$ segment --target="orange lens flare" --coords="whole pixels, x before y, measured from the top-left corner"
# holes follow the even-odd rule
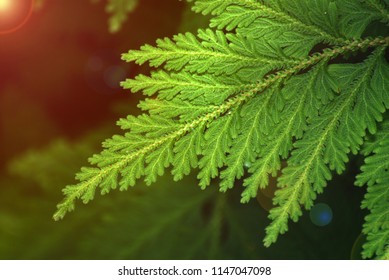
[[[11,6],[11,0],[0,0],[0,13],[6,12]]]
[[[12,33],[16,31],[22,27],[27,22],[30,17],[32,13],[33,8],[34,0],[0,0],[0,35]]]

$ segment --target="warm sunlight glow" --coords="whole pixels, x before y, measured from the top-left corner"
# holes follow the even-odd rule
[[[14,32],[18,30],[27,22],[30,17],[32,13],[33,8],[34,0],[0,0],[0,35],[9,34]]]
[[[0,12],[3,12],[9,10],[9,9],[11,6],[11,0],[0,0]]]

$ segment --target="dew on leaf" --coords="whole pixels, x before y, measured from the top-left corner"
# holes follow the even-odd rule
[[[251,167],[251,162],[247,161],[244,163],[244,167],[248,169],[249,168]]]
[[[120,82],[124,80],[126,75],[126,72],[123,67],[116,65],[115,65],[108,68],[104,71],[104,80],[107,86],[114,89],[120,88]]]

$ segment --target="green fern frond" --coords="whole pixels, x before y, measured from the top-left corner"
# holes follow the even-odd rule
[[[386,24],[387,2],[369,1],[247,0],[232,1],[210,0],[196,0],[193,7],[194,11],[212,16],[210,29],[199,30],[197,35],[187,33],[157,40],[156,46],[146,45],[139,50],[132,50],[122,56],[125,61],[160,68],[148,76],[140,75],[122,83],[124,88],[154,97],[141,102],[139,106],[146,113],[137,117],[130,116],[118,122],[122,129],[130,131],[104,142],[104,152],[89,159],[94,168],[84,168],[78,176],[81,183],[64,188],[65,198],[54,217],[61,220],[67,211],[73,210],[75,200],[90,201],[98,187],[104,193],[119,186],[122,190],[134,185],[143,176],[147,184],[154,182],[170,167],[175,180],[179,180],[193,170],[199,169],[198,177],[201,188],[209,186],[213,178],[221,177],[220,190],[225,191],[233,187],[238,179],[244,178],[241,202],[247,202],[256,195],[258,189],[267,187],[269,176],[274,176],[282,169],[282,173],[274,200],[275,207],[269,215],[272,222],[266,230],[265,245],[269,246],[281,234],[287,231],[289,220],[297,221],[302,214],[303,208],[310,209],[317,195],[322,192],[333,172],[343,173],[350,153],[357,154],[365,140],[366,130],[372,134],[378,132],[377,123],[382,121],[384,112],[389,108],[388,64],[384,56],[389,41],[388,37],[362,37],[367,25],[378,19]],[[334,59],[340,57],[344,59],[353,54],[364,55],[360,63],[335,63]],[[282,168],[281,160],[286,160],[286,167]],[[355,23],[363,17],[362,24]]]
[[[245,180],[244,185],[246,188],[242,194],[242,202],[248,202],[251,198],[256,196],[258,188],[264,188],[268,185],[269,175],[275,176],[281,167],[281,157],[285,159],[287,158],[292,148],[292,138],[301,138],[308,125],[307,120],[308,117],[317,115],[320,107],[333,99],[334,91],[336,87],[335,83],[325,68],[325,63],[321,63],[304,75],[296,76],[287,81],[281,93],[285,100],[285,106],[281,111],[282,121],[278,120],[275,130],[266,137],[262,148],[261,148],[257,159],[248,170],[252,175]],[[322,94],[320,97],[315,94],[319,87]],[[282,103],[278,101],[277,104]]]
[[[210,27],[216,27],[220,29],[226,28],[228,30],[232,30],[237,27],[242,28],[258,27],[258,36],[268,35],[274,38],[281,33],[294,30],[301,33],[303,36],[312,35],[333,42],[340,42],[341,40],[332,35],[330,30],[327,30],[328,18],[333,18],[331,23],[335,28],[336,10],[336,5],[328,1],[312,2],[308,0],[300,1],[290,1],[286,2],[281,0],[275,1],[267,1],[245,0],[234,1],[230,0],[225,1],[221,0],[208,0],[204,1],[195,1],[193,9],[196,12],[200,12],[204,14],[213,14]],[[272,34],[272,29],[277,30],[276,35]],[[312,13],[304,13],[311,8]],[[325,25],[321,25],[324,21]]]
[[[384,260],[389,260],[389,246],[387,246],[385,251],[381,258],[379,259]]]
[[[168,71],[184,71],[179,75],[171,76],[169,81],[179,85],[182,84],[182,79],[188,79],[189,73],[199,74],[212,73],[212,77],[204,77],[200,78],[196,75],[195,79],[200,79],[200,85],[204,85],[204,80],[211,82],[219,75],[227,76],[234,75],[229,79],[234,78],[236,83],[240,80],[246,81],[250,79],[260,79],[271,70],[284,68],[286,66],[295,66],[301,61],[287,56],[281,48],[271,43],[255,44],[245,37],[232,34],[225,34],[221,31],[214,31],[210,29],[199,30],[197,37],[190,33],[181,34],[174,36],[172,40],[168,38],[157,40],[156,47],[148,45],[143,46],[139,51],[132,50],[121,56],[125,61],[129,62],[133,61],[141,65],[148,62],[151,67],[157,67],[161,66]],[[149,86],[151,81],[139,75],[138,79],[131,81],[127,80],[124,86],[133,87],[135,91],[144,88],[147,80],[146,88],[151,88],[145,93],[151,93],[158,89],[158,85]],[[164,73],[158,73],[157,79],[162,77]]]
[[[181,137],[195,128],[203,126],[216,118],[221,116],[232,108],[238,107],[257,93],[263,91],[271,85],[296,73],[303,69],[328,58],[335,57],[340,54],[353,50],[354,48],[386,44],[386,39],[377,39],[375,40],[369,40],[353,42],[349,45],[332,50],[328,50],[320,54],[313,55],[299,65],[280,72],[276,75],[272,76],[256,85],[250,90],[248,90],[228,100],[213,111],[199,118],[185,124],[177,125],[177,129],[168,134],[159,137],[150,141],[150,145],[140,147],[132,152],[124,151],[121,153],[113,153],[109,150],[118,150],[114,141],[107,142],[114,144],[110,147],[105,146],[107,150],[102,152],[102,154],[91,158],[91,163],[100,167],[98,168],[83,168],[77,176],[81,183],[64,189],[66,199],[59,205],[59,209],[55,215],[55,219],[59,219],[64,216],[66,212],[74,209],[74,203],[75,199],[82,199],[85,204],[93,199],[95,189],[100,185],[109,185],[109,181],[106,176],[113,173],[115,178],[120,173],[123,178],[121,181],[127,183],[121,183],[123,189],[135,183],[134,178],[125,175],[134,174],[131,172],[127,174],[122,170],[128,166],[133,166],[136,158],[136,166],[142,166],[139,162],[142,157],[151,152],[148,158],[159,158],[164,159],[164,164],[158,164],[159,168],[155,169],[155,163],[145,170],[154,172],[148,174],[148,181],[154,181],[156,173],[163,174],[162,168],[169,166],[172,152],[172,142],[177,138]],[[135,133],[125,134],[128,139],[130,146],[140,144],[132,141],[134,139],[145,136]],[[158,156],[158,151],[166,153],[165,155],[171,155],[167,158]],[[142,174],[143,172],[139,171],[135,174]],[[174,120],[170,122],[174,127]],[[148,124],[143,124],[146,128]],[[136,119],[131,116],[130,119]],[[115,188],[116,184],[112,187]]]
[[[376,21],[381,21],[387,23],[389,22],[389,12],[387,8],[388,4],[385,5],[382,1],[378,0],[364,0],[360,1],[339,1],[339,5],[344,12],[344,16],[340,22],[345,33],[349,35],[350,38],[360,38],[366,28],[371,22]]]
[[[158,92],[159,93],[158,98],[169,100],[176,99],[189,101],[193,104],[199,103],[212,103],[219,104],[226,100],[230,96],[244,89],[245,84],[238,80],[227,77],[224,80],[217,77],[201,76],[188,72],[172,73],[170,75],[163,71],[162,71],[152,73],[151,77],[140,75],[133,79],[128,79],[121,85],[126,89],[132,89],[133,92],[143,91],[144,94],[151,96]]]
[[[170,100],[152,99],[147,99],[140,102],[138,107],[145,111],[147,111],[152,115],[156,115],[171,119],[178,118],[181,123],[184,123],[193,119],[197,118],[206,113],[212,111],[218,107],[208,103],[199,96],[198,100],[194,100],[190,102],[179,99]],[[189,91],[188,94],[189,97]]]
[[[203,190],[211,183],[211,179],[215,178],[219,173],[219,169],[223,167],[226,163],[227,155],[230,151],[233,139],[237,137],[239,126],[239,112],[231,112],[225,117],[215,121],[211,127],[206,132],[204,136],[205,140],[202,149],[204,150],[200,153],[204,156],[200,159],[199,165],[200,171],[198,177],[200,180],[199,184]]]
[[[367,242],[363,247],[362,257],[369,258],[376,256],[383,259],[387,254],[387,249],[389,245],[389,206],[388,208],[389,199],[389,120],[385,119],[375,137],[366,146],[364,151],[365,159],[365,164],[361,167],[362,173],[357,176],[356,184],[361,186],[365,184],[368,186],[366,195],[362,204],[362,208],[368,209],[371,213],[366,217],[363,229],[363,233],[367,235]]]
[[[344,171],[350,150],[357,152],[362,142],[367,128],[371,131],[375,131],[375,123],[382,120],[382,114],[385,110],[384,104],[387,100],[388,96],[382,96],[382,92],[377,92],[369,86],[371,77],[383,75],[379,63],[386,63],[383,58],[383,49],[379,48],[367,59],[361,65],[334,65],[329,67],[329,72],[338,82],[340,93],[329,105],[323,107],[319,115],[312,118],[303,138],[295,142],[291,157],[288,160],[288,166],[283,170],[283,174],[279,179],[279,184],[282,189],[277,190],[274,202],[280,206],[271,210],[270,217],[273,221],[267,230],[267,236],[265,240],[265,245],[269,245],[276,240],[279,233],[283,233],[287,228],[288,216],[296,222],[302,213],[299,205],[303,205],[307,209],[311,208],[317,193],[321,193],[327,181],[331,179],[331,170],[335,170],[339,175]]]

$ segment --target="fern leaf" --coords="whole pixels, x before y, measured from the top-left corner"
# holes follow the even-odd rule
[[[341,26],[345,34],[349,34],[349,38],[360,38],[368,25],[375,20],[380,20],[385,22],[389,22],[389,10],[378,0],[368,0],[364,1],[339,1],[338,5],[340,6],[344,15],[340,21]]]
[[[290,1],[287,3],[279,1],[266,1],[266,3],[261,3],[261,1],[251,0],[243,0],[235,1],[229,0],[225,1],[219,0],[215,1],[211,0],[201,0],[196,2],[192,9],[196,12],[200,12],[204,14],[211,14],[214,16],[211,20],[211,27],[217,27],[218,29],[227,28],[227,30],[231,30],[237,27],[248,27],[251,25],[259,28],[258,33],[262,30],[268,30],[267,34],[271,34],[272,29],[278,31],[284,27],[288,30],[302,30],[305,35],[310,34],[321,36],[327,40],[334,41],[338,41],[338,39],[325,31],[321,25],[317,21],[317,17],[312,20],[308,19],[306,23],[302,18],[307,18],[307,15],[302,15],[302,11],[306,11],[308,7],[312,6],[312,1]],[[323,7],[330,6],[330,1],[324,1]],[[315,1],[316,8],[320,5]],[[323,13],[319,15],[319,17],[323,17]],[[319,25],[314,27],[312,23]]]
[[[389,246],[387,246],[385,251],[381,258],[379,259],[384,260],[389,260]]]
[[[185,175],[189,175],[190,171],[198,166],[198,154],[200,154],[200,151],[203,140],[202,135],[202,128],[200,127],[191,133],[183,137],[175,143],[174,151],[173,168],[172,173],[175,181],[181,180]]]
[[[105,140],[102,145],[106,150],[114,153],[119,152],[129,153],[130,152],[141,148],[145,146],[152,145],[153,143],[153,139],[147,138],[143,136],[138,134],[127,133],[123,136],[119,135],[115,135],[110,139]]]
[[[179,129],[182,125],[170,119],[163,118],[158,116],[149,116],[145,114],[137,117],[129,116],[125,119],[119,120],[117,124],[122,128],[120,129],[126,130],[130,129],[132,133],[137,134],[142,134],[144,133],[146,137],[155,137],[162,136],[175,130]]]
[[[318,55],[313,56],[299,65],[285,70],[279,73],[275,76],[271,76],[263,82],[258,84],[254,87],[251,85],[247,90],[222,104],[215,110],[205,115],[179,126],[169,121],[169,125],[162,126],[172,132],[164,134],[158,131],[152,133],[148,132],[148,136],[159,135],[157,138],[151,139],[148,145],[141,146],[136,150],[130,151],[124,151],[114,156],[103,152],[100,157],[93,157],[92,163],[101,167],[100,172],[81,182],[78,185],[70,186],[64,189],[66,197],[64,201],[59,205],[59,209],[55,215],[55,219],[59,219],[63,217],[67,210],[74,210],[74,202],[77,198],[81,198],[85,203],[93,198],[94,191],[105,178],[108,173],[121,171],[135,159],[142,156],[147,155],[151,158],[149,154],[154,152],[154,158],[159,159],[163,157],[158,157],[159,147],[176,139],[181,137],[195,128],[206,124],[219,117],[233,108],[238,107],[257,93],[262,91],[271,85],[303,69],[321,61],[351,50],[357,47],[362,48],[367,45],[378,45],[385,44],[387,40],[378,39],[376,40],[367,40],[363,42],[353,42],[349,46],[340,48]],[[158,127],[158,124],[154,124],[153,118],[149,118],[144,116],[138,119],[131,117],[126,120],[122,120],[118,123],[125,129],[129,127],[131,122],[136,124],[136,132],[143,132],[145,126]],[[169,165],[171,161],[164,163],[157,168],[150,168],[152,172],[148,180],[150,182],[154,181],[157,174],[162,174],[161,167]],[[107,151],[115,149],[115,146],[106,148]],[[127,178],[126,181],[133,182],[134,178]],[[105,143],[117,144],[114,140]],[[144,136],[135,133],[138,138]],[[175,130],[171,130],[174,126],[178,128]],[[166,145],[165,148],[170,147],[172,145]],[[166,151],[166,149],[162,149],[159,151]],[[131,133],[124,136],[132,135]],[[147,163],[145,167],[147,170]]]
[[[238,112],[230,112],[227,116],[215,121],[213,125],[207,130],[204,137],[206,142],[204,142],[202,156],[199,163],[200,171],[198,175],[199,183],[202,189],[206,188],[210,184],[211,180],[219,174],[218,170],[226,164],[227,154],[230,150],[232,143],[232,139],[236,138],[239,124]]]
[[[282,67],[286,65],[295,65],[299,62],[291,58],[289,59],[270,43],[256,46],[242,37],[238,38],[233,35],[228,36],[221,31],[215,31],[208,29],[198,31],[198,38],[190,33],[181,34],[174,36],[173,40],[166,38],[163,40],[157,40],[156,48],[149,45],[142,46],[140,51],[132,51],[122,55],[123,59],[128,62],[134,61],[138,64],[143,64],[148,61],[151,67],[158,67],[162,65],[167,71],[178,71],[183,70],[199,74],[206,73],[211,73],[215,75],[225,74],[229,75],[236,74],[245,70],[239,77],[244,79],[248,72],[252,77],[257,71],[256,77],[258,78],[273,69]],[[265,46],[269,54],[262,52],[257,47]],[[239,41],[239,45],[228,42],[230,41],[235,42]]]
[[[276,94],[276,91],[271,91],[273,92],[266,95],[260,95],[256,97],[249,103],[243,106],[241,116],[242,120],[242,126],[238,135],[233,141],[230,151],[230,156],[227,158],[226,163],[227,168],[221,172],[221,180],[220,187],[223,192],[233,187],[235,179],[240,179],[244,174],[244,167],[246,163],[251,164],[255,160],[261,141],[268,132],[266,129],[266,122],[272,122],[271,118],[267,115],[268,103],[272,95],[270,94]]]
[[[165,168],[169,167],[173,160],[173,145],[174,139],[169,139],[169,140],[160,145],[154,152],[146,156],[146,160],[147,165],[145,169],[145,173],[146,177],[145,180],[146,184],[150,185],[151,183],[155,182],[158,176],[163,176]]]
[[[290,79],[283,88],[283,93],[286,105],[280,112],[281,117],[277,122],[276,127],[270,134],[271,136],[267,138],[259,152],[258,158],[248,170],[251,176],[245,179],[244,184],[246,188],[243,192],[241,202],[246,203],[253,197],[255,197],[259,188],[264,188],[268,185],[269,175],[275,176],[281,167],[281,157],[286,158],[292,148],[292,143],[293,137],[297,138],[301,138],[308,125],[307,120],[308,117],[317,115],[319,109],[333,99],[336,86],[334,81],[328,74],[323,64],[320,64],[304,75],[297,76]],[[320,88],[322,94],[318,97],[315,92],[316,87]],[[274,108],[270,111],[275,112],[278,110]],[[281,104],[278,100],[276,103]]]
[[[182,100],[192,101],[197,100],[209,103],[220,104],[230,96],[244,89],[245,85],[238,80],[227,77],[224,80],[217,77],[207,76],[201,76],[185,72],[169,74],[165,72],[159,71],[160,72],[155,72],[149,77],[142,75],[137,76],[135,79],[128,79],[121,85],[126,89],[132,89],[132,91],[137,92],[142,90],[145,95],[152,95],[158,92],[159,99],[173,100],[176,96]]]
[[[331,175],[330,170],[335,170],[340,174],[345,168],[345,164],[348,160],[349,149],[358,150],[366,129],[374,130],[375,122],[382,120],[382,114],[385,110],[384,101],[387,97],[383,97],[381,92],[377,92],[369,86],[370,78],[376,75],[380,76],[382,67],[375,68],[377,64],[383,63],[383,49],[378,49],[363,63],[358,66],[334,65],[328,70],[338,82],[341,93],[317,117],[313,118],[303,138],[294,143],[295,149],[288,161],[288,166],[284,169],[279,181],[281,189],[276,192],[274,203],[279,206],[271,211],[269,217],[274,221],[267,229],[267,236],[264,244],[268,246],[276,240],[278,235],[287,229],[288,216],[295,222],[302,213],[299,204],[303,205],[307,209],[311,208],[317,193],[321,193]],[[378,102],[366,103],[367,98],[376,98]],[[350,129],[354,129],[352,138],[348,136]],[[348,127],[352,120],[357,126]],[[371,112],[378,112],[374,116]]]
[[[119,182],[120,186],[120,190],[127,190],[129,186],[135,186],[137,180],[141,178],[141,177],[145,175],[145,159],[143,155],[135,158],[135,159],[120,171],[123,179]]]
[[[197,100],[194,102],[183,101],[179,99],[169,100],[149,99],[144,100],[146,101],[141,101],[138,107],[145,111],[147,111],[152,115],[157,115],[162,117],[171,119],[178,118],[181,123],[184,123],[191,120],[199,117],[216,109],[217,107],[206,102],[202,100]]]
[[[143,176],[147,184],[153,183],[171,165],[174,179],[179,180],[193,169],[199,169],[198,179],[202,188],[209,186],[214,177],[221,175],[220,191],[225,191],[233,187],[236,181],[246,176],[241,201],[246,202],[256,195],[259,188],[267,187],[269,175],[276,175],[281,168],[281,159],[287,159],[287,165],[278,181],[279,187],[274,199],[275,208],[270,211],[271,223],[266,230],[265,246],[275,242],[279,235],[287,231],[289,220],[297,221],[304,210],[311,207],[317,195],[322,192],[333,172],[343,173],[350,153],[357,154],[365,140],[366,131],[372,134],[378,132],[377,123],[383,120],[383,114],[388,108],[388,67],[384,55],[389,42],[389,37],[362,38],[367,27],[375,21],[387,22],[387,4],[377,0],[366,1],[298,0],[285,1],[277,0],[194,0],[194,11],[212,16],[210,29],[199,30],[197,35],[187,33],[156,41],[156,46],[147,45],[122,55],[123,60],[160,68],[148,76],[141,75],[123,82],[122,86],[135,92],[142,91],[146,96],[157,95],[155,99],[145,99],[139,106],[145,113],[137,117],[129,117],[118,122],[121,128],[129,131],[104,142],[104,151],[90,159],[90,163],[98,168],[81,169],[79,184],[65,188],[65,199],[59,206],[55,219],[62,218],[67,211],[74,209],[74,200],[80,199],[86,202],[92,199],[97,187],[104,193],[120,185],[121,190],[133,185]],[[334,62],[335,58],[367,51],[366,59],[354,64]],[[366,230],[376,233],[379,240],[385,239],[385,230],[367,224]],[[386,212],[373,210],[368,222],[385,219]],[[385,248],[381,241],[368,248],[382,255]]]
[[[363,252],[362,254],[364,258],[370,258],[374,256],[383,257],[386,249],[389,244],[389,213],[388,209],[389,195],[389,171],[389,122],[387,118],[381,125],[380,131],[376,134],[374,139],[369,143],[374,145],[373,150],[368,144],[369,150],[365,151],[365,164],[361,167],[362,173],[357,176],[356,184],[360,186],[365,184],[368,186],[366,194],[361,207],[370,210],[370,214],[366,218],[363,229],[363,233],[367,235],[367,242],[363,247]]]

